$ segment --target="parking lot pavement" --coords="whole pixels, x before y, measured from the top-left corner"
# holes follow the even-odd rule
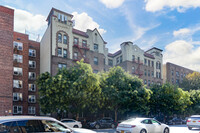
[[[200,133],[200,129],[195,129],[189,130],[186,125],[170,125],[170,133]],[[95,129],[93,130],[99,133],[114,133],[117,131],[114,129],[101,129],[95,130]]]

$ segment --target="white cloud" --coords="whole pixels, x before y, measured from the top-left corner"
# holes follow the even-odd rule
[[[191,30],[187,28],[182,28],[184,29],[179,29],[178,31],[174,31],[173,34],[175,36],[181,36],[189,34],[191,31]]]
[[[191,8],[195,8],[200,7],[200,0],[145,0],[146,4],[146,7],[145,8],[147,11],[154,12],[162,10],[166,7],[173,9],[177,9],[177,11],[182,12],[184,12],[186,9]]]
[[[24,32],[25,30],[25,29],[31,32],[37,32],[43,28],[46,27],[47,23],[46,22],[46,17],[39,14],[37,14],[35,15],[23,10],[17,9],[15,9],[14,16],[14,30],[20,32]]]
[[[100,2],[104,4],[107,8],[112,8],[110,9],[114,8],[117,8],[121,6],[125,0],[100,0]]]
[[[200,71],[200,61],[199,63],[200,57],[200,47],[194,47],[194,45],[192,43],[184,41],[185,40],[178,40],[169,44],[165,47],[164,58],[163,57],[164,63],[169,62],[189,68],[193,70]]]
[[[73,20],[75,20],[75,28],[80,30],[85,31],[88,29],[95,30],[93,29],[97,28],[101,35],[107,32],[105,31],[107,30],[105,30],[101,28],[100,29],[100,25],[94,21],[92,17],[88,16],[88,14],[84,12],[80,14],[76,13],[78,12],[74,12],[72,13],[74,17],[73,16]]]

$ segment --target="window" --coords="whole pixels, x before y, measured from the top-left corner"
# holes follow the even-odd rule
[[[98,44],[94,44],[94,51],[97,51],[98,53]]]
[[[13,75],[22,75],[22,68],[16,67],[14,67],[13,70]]]
[[[74,38],[74,44],[77,45],[78,45],[78,41],[79,43],[78,38]]]
[[[61,15],[62,21],[63,23],[64,21],[64,15],[63,14]]]
[[[174,71],[172,69],[171,73],[173,77],[174,74]]]
[[[34,95],[29,95],[28,98],[28,102],[31,103],[36,103],[36,96]]]
[[[148,70],[148,75],[150,78],[150,70]]]
[[[58,66],[59,69],[66,68],[68,66],[65,64],[59,63]]]
[[[96,57],[94,57],[94,64],[97,65],[98,65],[98,58]]]
[[[67,44],[67,36],[65,34],[63,37],[63,43],[66,44]]]
[[[118,65],[119,61],[119,57],[116,58],[116,62]]]
[[[29,68],[36,68],[36,62],[34,61],[29,60]]]
[[[147,65],[147,59],[144,59],[144,64]]]
[[[154,76],[154,72],[152,70],[151,74],[153,78]]]
[[[147,80],[145,78],[144,83],[145,84],[147,84]]]
[[[147,70],[146,69],[144,70],[145,76],[147,76]]]
[[[58,56],[60,56],[61,58],[62,54],[62,48],[58,48],[58,52],[57,50],[58,54]]]
[[[34,84],[28,84],[29,88],[29,91],[36,91],[36,85]]]
[[[15,62],[22,63],[23,61],[23,56],[22,55],[14,54],[13,55],[13,59]]]
[[[62,43],[62,34],[60,33],[58,33],[58,43]]]
[[[67,50],[64,49],[63,52],[63,57],[66,58],[67,58]]]
[[[135,55],[132,55],[132,61],[135,61]]]
[[[176,79],[176,84],[180,85],[179,84],[179,79]]]
[[[172,83],[173,85],[174,83],[174,78],[171,79]]]
[[[35,107],[33,106],[29,106],[28,109],[28,114],[35,114]]]
[[[13,114],[22,114],[22,106],[13,106]]]
[[[98,73],[98,70],[93,70],[93,73]]]
[[[19,42],[13,42],[13,45],[14,49],[21,50],[23,50],[23,43]]]
[[[13,101],[22,101],[22,93],[13,93]]]
[[[108,60],[108,64],[109,66],[113,66],[113,60],[109,59]]]
[[[20,80],[13,80],[13,88],[22,88],[22,81]]]
[[[74,59],[78,59],[78,53],[76,52],[74,52]]]
[[[64,22],[66,25],[67,21],[67,16],[65,16],[64,18]]]
[[[140,57],[138,57],[138,62],[140,62]]]
[[[154,62],[153,60],[151,64],[152,66],[153,68],[154,66]]]
[[[86,40],[82,40],[82,47],[87,47],[87,41]]]
[[[148,60],[148,66],[150,66],[150,60]]]
[[[159,75],[157,71],[156,74],[156,78],[159,78]]]
[[[180,72],[176,71],[176,76],[179,77],[179,73]]]
[[[34,72],[29,72],[29,79],[32,79],[30,80],[36,79],[36,73]]]
[[[123,59],[121,55],[120,58],[120,63],[122,63]]]
[[[132,69],[132,73],[136,72],[135,71],[135,67],[133,65]]]
[[[150,80],[148,80],[148,86],[152,85],[151,84]]]
[[[32,49],[29,49],[29,56],[34,57],[36,57],[36,50]]]
[[[61,19],[61,15],[62,14],[58,13],[58,21],[62,20]]]

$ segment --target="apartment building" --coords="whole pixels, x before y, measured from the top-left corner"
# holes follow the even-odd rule
[[[73,66],[76,62],[77,61],[81,61],[79,60],[83,59],[85,63],[89,63],[92,67],[94,72],[96,73],[103,70],[106,70],[107,67],[106,64],[108,49],[105,48],[106,43],[103,39],[101,35],[99,33],[97,29],[91,30],[87,30],[86,32],[78,30],[74,28],[73,29],[74,24],[73,19],[72,21],[73,15],[64,12],[54,8],[53,7],[47,18],[48,24],[48,28],[47,28],[41,41],[40,48],[40,56],[41,54],[40,63],[40,73],[48,72],[55,76],[58,71],[58,69],[65,67],[69,67]]]
[[[165,84],[166,82],[176,85],[174,84],[179,85],[181,83],[182,83],[183,78],[190,73],[193,73],[194,71],[190,69],[174,64],[169,62],[167,62],[167,63],[163,65],[163,79]]]
[[[40,61],[40,43],[38,42],[32,41],[28,39],[28,35],[16,32],[13,31],[14,17],[14,10],[1,6],[0,7],[0,35],[1,33],[0,40],[0,80],[0,116],[3,115],[39,115],[39,109],[38,98],[38,90],[35,84],[36,77],[39,75],[40,64],[39,59]]]
[[[145,51],[141,49],[136,45],[131,42],[125,42],[121,44],[121,49],[113,54],[109,53],[108,56],[108,66],[112,67],[115,66],[120,66],[126,71],[133,75],[135,75],[142,79],[145,85],[149,86],[153,84],[162,84],[163,82],[163,78],[162,71],[163,73],[162,66],[162,62],[163,57],[162,54],[162,50],[155,47],[152,48],[146,51]]]

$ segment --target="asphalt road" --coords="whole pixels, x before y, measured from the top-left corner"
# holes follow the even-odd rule
[[[186,125],[172,125],[174,126],[170,126],[170,133],[200,133],[200,129],[195,129],[189,130]],[[115,133],[116,130],[114,129],[100,129],[96,130],[93,130],[99,133]]]

